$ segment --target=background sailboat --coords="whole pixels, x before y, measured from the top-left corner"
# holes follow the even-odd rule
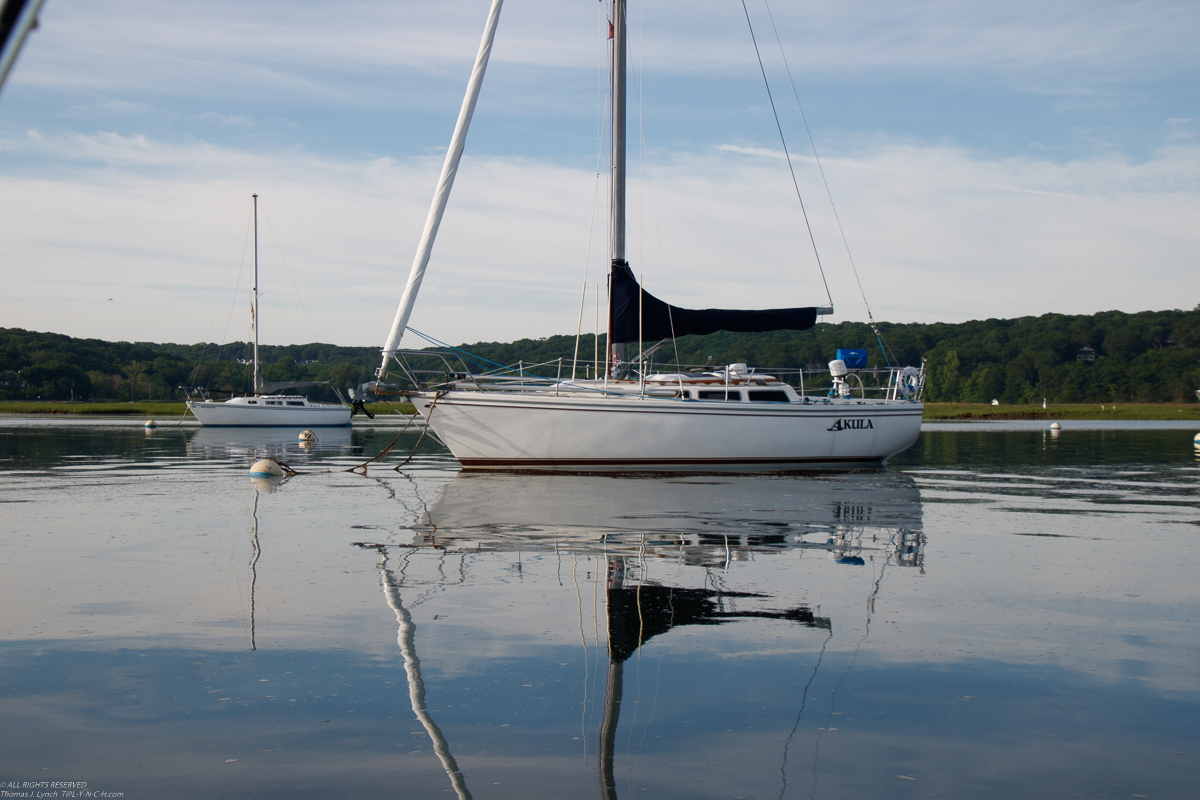
[[[272,390],[319,384],[321,382],[275,383],[264,381],[260,372],[259,349],[258,232],[257,221],[258,195],[253,194],[254,220],[254,257],[252,323],[254,333],[253,350],[253,380],[254,394],[246,397],[234,397],[226,401],[188,400],[187,407],[202,425],[217,427],[342,427],[350,424],[352,407],[342,404],[313,403],[302,395],[280,395],[263,393]]]

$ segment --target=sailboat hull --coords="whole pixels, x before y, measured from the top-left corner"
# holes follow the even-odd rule
[[[350,424],[352,411],[348,406],[328,404],[282,405],[249,405],[230,402],[208,402],[194,401],[188,403],[188,408],[204,427],[289,427],[302,428],[325,427],[343,427]]]
[[[455,457],[468,469],[608,471],[767,470],[847,469],[876,467],[917,441],[923,407],[920,403],[878,400],[801,403],[720,403],[649,397],[557,396],[552,394],[452,391],[437,395],[423,394],[412,398],[418,411]]]

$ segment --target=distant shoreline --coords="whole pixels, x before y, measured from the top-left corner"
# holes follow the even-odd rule
[[[923,419],[927,421],[1012,420],[1200,420],[1200,403],[1184,403],[1050,404],[1045,410],[1039,405],[1006,405],[939,403],[925,403]],[[185,415],[185,404],[176,402],[99,402],[95,403],[56,401],[38,402],[0,402],[0,414],[36,414],[61,415],[171,417]],[[370,403],[366,408],[375,415],[415,414],[415,408],[409,403],[394,404]]]
[[[1200,421],[1200,403],[1104,403],[1049,404],[1044,410],[1040,405],[1010,405],[935,403],[925,403],[923,421],[1016,420],[1103,420],[1126,421],[1191,420]]]
[[[0,414],[35,414],[89,416],[143,416],[148,418],[159,417],[166,418],[184,416],[187,407],[181,402],[85,402],[49,401],[43,402],[13,401],[0,403]],[[416,408],[410,403],[389,404],[381,403],[367,403],[367,410],[376,415],[416,414]]]

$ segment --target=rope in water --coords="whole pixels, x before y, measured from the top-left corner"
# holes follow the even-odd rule
[[[388,446],[367,461],[347,469],[338,470],[342,472],[360,472],[366,476],[368,466],[377,461],[391,451],[420,415],[414,413],[405,425]],[[436,393],[432,402],[429,407],[429,413],[426,419],[426,424],[422,429],[421,434],[413,448],[405,459],[393,468],[397,472],[411,461],[421,444],[428,430],[428,420],[431,416],[437,402],[445,392]],[[271,461],[280,467],[289,478],[296,475],[330,474],[335,471],[330,469],[311,471],[303,471],[297,470],[277,458],[269,456],[262,460]],[[401,412],[386,401],[382,401],[399,413]]]
[[[367,466],[381,458],[391,450],[419,415],[415,414],[387,447],[375,456],[361,464],[343,471],[354,472],[361,470],[365,476]],[[410,462],[424,438],[428,429],[428,421],[432,414],[438,400],[446,392],[442,391],[435,394],[432,402],[429,407],[429,412],[426,418],[426,424],[422,429],[421,434],[409,455],[393,469],[397,471]]]

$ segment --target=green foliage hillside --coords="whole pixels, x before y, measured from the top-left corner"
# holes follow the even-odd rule
[[[0,329],[0,400],[60,400],[73,399],[110,400],[163,400],[183,398],[182,386],[198,386],[221,392],[250,393],[252,344],[246,343],[190,345],[114,342],[13,329]],[[370,380],[379,358],[379,348],[350,348],[324,344],[259,347],[264,378],[269,381],[299,380],[304,381],[325,380],[342,389]],[[335,393],[328,387],[314,387],[305,392],[313,399],[335,400]]]
[[[1045,315],[1041,317],[973,322],[952,326],[933,326],[929,340],[937,343],[927,351],[929,363],[926,398],[932,401],[987,402],[996,397],[1003,403],[1031,403],[1047,398],[1054,402],[1195,402],[1200,382],[1200,310],[1137,313],[1105,312],[1090,316]],[[1077,360],[1078,350],[1085,345],[1095,350],[1095,361]]]
[[[928,358],[927,400],[935,402],[988,403],[997,398],[1002,404],[1093,402],[1195,402],[1200,382],[1200,308],[1130,314],[1112,311],[1088,316],[1047,315],[1006,320],[993,319],[954,324],[878,324],[887,349],[886,361],[873,330],[864,323],[821,324],[810,331],[690,336],[666,345],[653,356],[655,369],[747,362],[796,382],[801,369],[815,370],[805,380],[812,387],[840,347],[867,349],[870,366],[915,365]],[[187,345],[111,342],[0,328],[0,399],[169,399],[182,397],[181,385],[244,393],[250,391],[249,343]],[[379,357],[377,348],[314,344],[259,347],[266,380],[327,380],[342,390],[371,380]],[[451,352],[471,355],[467,366],[479,372],[493,365],[518,366],[549,377],[558,373],[557,359],[563,359],[562,376],[569,378],[577,341],[571,335],[507,343],[481,342]],[[594,337],[586,335],[580,339],[578,376],[583,377],[594,353]],[[332,389],[307,390],[312,399],[333,399]],[[1085,345],[1096,351],[1094,361],[1076,359]]]
[[[871,327],[863,323],[822,324],[805,332],[784,331],[760,334],[719,333],[704,337],[688,336],[665,346],[655,354],[655,367],[673,370],[677,361],[686,367],[742,362],[763,367],[794,383],[800,368],[824,372],[839,348],[868,349],[870,366],[919,365],[923,356],[929,360],[925,399],[933,402],[988,403],[997,398],[1002,404],[1096,402],[1196,402],[1196,391],[1200,386],[1200,307],[1189,311],[1144,312],[1133,314],[1111,311],[1088,316],[1047,315],[1006,320],[993,319],[963,323],[905,324],[879,323],[887,360]],[[565,358],[564,376],[568,375],[575,345],[574,337],[561,336],[510,343],[479,343],[463,347],[469,352],[503,364],[547,362],[560,357]],[[593,336],[581,337],[579,352],[581,361],[593,359]],[[1086,346],[1095,350],[1095,361],[1078,360],[1079,350]],[[535,371],[553,376],[556,366]]]

